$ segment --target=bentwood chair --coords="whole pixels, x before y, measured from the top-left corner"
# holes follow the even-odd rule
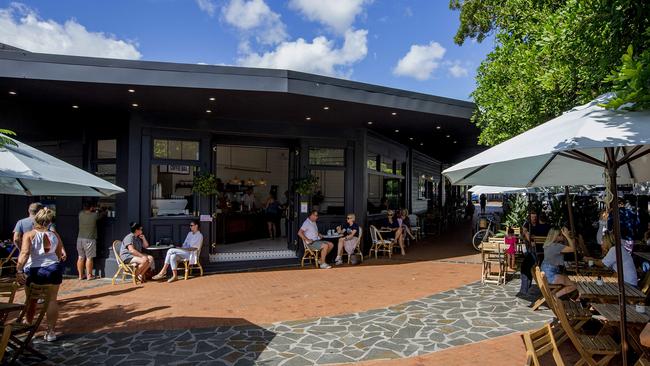
[[[180,270],[184,270],[184,280],[187,280],[193,269],[199,269],[199,276],[203,276],[203,269],[200,262],[200,255],[203,243],[201,243],[197,249],[195,255],[195,263],[191,263],[190,259],[184,259],[182,262],[184,267],[179,267]]]
[[[115,240],[112,245],[113,250],[116,261],[118,265],[118,269],[112,279],[112,284],[115,285],[116,280],[121,273],[121,281],[124,282],[127,277],[131,277],[131,279],[134,285],[137,285],[138,281],[137,279],[136,272],[137,265],[134,263],[126,264],[121,258],[119,254],[119,247],[121,246],[122,242],[118,240]]]
[[[412,225],[410,228],[411,232],[415,238],[415,240],[419,240],[422,236],[421,228],[418,216],[414,214],[409,214],[411,215],[408,215],[410,221]]]
[[[552,356],[557,366],[563,366],[565,365],[559,352],[558,345],[555,340],[552,329],[550,324],[547,323],[540,329],[524,333],[523,337],[526,349],[526,353],[527,357],[526,366],[541,366],[539,358],[548,352],[552,352]]]
[[[376,260],[378,257],[378,253],[380,252],[388,254],[390,260],[391,256],[392,258],[393,246],[396,244],[394,239],[389,240],[382,237],[378,229],[374,225],[370,225],[370,230],[372,245],[370,251],[370,255],[374,249]]]
[[[301,267],[305,267],[304,266],[305,261],[313,261],[316,268],[318,268],[319,264],[320,253],[320,249],[316,249],[307,244],[301,239],[299,240],[301,240],[303,244],[304,252],[301,261]]]
[[[359,227],[359,234],[355,248],[351,256],[344,250],[342,255],[348,257],[347,259],[347,263],[349,264],[351,263],[351,259],[352,255],[359,255],[361,263],[362,261],[363,263],[363,254],[361,250],[361,246],[363,238],[363,228]]]
[[[51,297],[52,289],[53,285],[43,285],[31,284],[26,290],[26,295],[25,306],[21,311],[16,321],[8,324],[10,325],[8,346],[14,350],[13,356],[11,361],[12,365],[23,353],[27,352],[44,360],[48,358],[34,349],[31,344],[33,337],[38,330],[42,321],[45,316]],[[33,317],[31,321],[26,318],[26,315],[33,306],[40,306],[38,313]],[[3,342],[6,335],[6,323],[2,328],[2,340]],[[41,303],[37,305],[40,300]]]

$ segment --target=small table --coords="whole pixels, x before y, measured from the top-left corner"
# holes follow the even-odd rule
[[[167,250],[171,249],[175,247],[174,245],[151,245],[147,248],[145,248],[146,251],[150,251],[154,259],[154,266],[153,270],[156,268],[162,268],[164,264],[164,258]]]
[[[600,317],[604,320],[610,322],[620,322],[620,309],[618,304],[611,304],[593,303],[591,306],[601,315],[595,316],[593,318]],[[641,313],[637,312],[634,305],[626,305],[626,317],[627,323],[637,323],[644,324],[650,321],[649,307],[645,307],[647,312]]]
[[[338,239],[342,237],[342,236],[343,235],[336,233],[331,235],[327,234],[322,235],[320,236],[324,239]]]
[[[602,277],[603,283],[602,285],[595,284],[597,277],[589,276],[575,275],[568,278],[575,283],[581,298],[591,301],[605,303],[612,303],[618,301],[618,285],[616,277]],[[627,284],[624,284],[626,300],[632,303],[642,303],[645,299],[645,294],[639,290]]]

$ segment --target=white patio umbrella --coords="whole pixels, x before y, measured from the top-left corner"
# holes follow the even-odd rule
[[[0,194],[35,196],[43,195],[56,196],[107,196],[124,192],[124,189],[117,186],[63,161],[36,149],[19,141],[3,135],[4,137],[13,141],[16,145],[8,144],[0,148]]]
[[[517,193],[528,192],[530,188],[517,187],[493,186],[476,185],[467,190],[477,195],[484,194],[492,194],[513,193]]]
[[[631,184],[650,180],[650,115],[650,111],[635,111],[609,110],[599,106],[614,96],[610,92],[587,104],[576,107],[560,116],[447,169],[443,173],[454,184],[510,185],[528,187],[571,185],[600,184],[605,180],[609,190],[614,196],[612,207],[618,207],[616,183]],[[619,287],[619,304],[621,308],[621,329],[623,356],[627,347],[625,338],[626,328],[625,300],[620,237],[619,211],[612,210],[616,243],[616,257]]]

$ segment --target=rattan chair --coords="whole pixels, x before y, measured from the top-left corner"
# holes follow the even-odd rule
[[[137,285],[138,283],[137,275],[135,273],[137,268],[137,264],[132,262],[128,264],[124,263],[119,254],[119,247],[121,246],[122,242],[118,240],[115,240],[112,245],[113,251],[118,265],[118,269],[112,279],[112,284],[115,285],[116,280],[121,273],[121,279],[123,283],[126,278],[130,276],[132,281],[134,285]]]
[[[192,264],[189,259],[183,259],[182,263],[184,267],[179,267],[178,270],[183,270],[184,272],[184,280],[187,280],[192,270],[198,269],[199,271],[199,276],[203,276],[203,270],[202,266],[200,262],[200,255],[203,243],[201,243],[197,249],[196,252],[196,263]]]
[[[395,239],[387,240],[389,239],[384,239],[378,229],[374,225],[370,225],[370,230],[372,245],[370,249],[370,255],[374,249],[375,254],[375,258],[378,258],[378,252],[388,253],[389,259],[392,258],[392,252],[395,245]]]
[[[305,243],[304,240],[300,239],[301,240],[303,244],[304,252],[301,261],[301,267],[305,267],[304,266],[305,261],[313,261],[316,268],[318,268],[319,264],[320,249],[316,249]]]

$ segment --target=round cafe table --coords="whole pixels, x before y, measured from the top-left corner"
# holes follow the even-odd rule
[[[147,248],[143,248],[150,253],[154,258],[154,268],[151,269],[154,270],[163,268],[166,251],[170,249],[176,247],[173,245],[151,245]]]

